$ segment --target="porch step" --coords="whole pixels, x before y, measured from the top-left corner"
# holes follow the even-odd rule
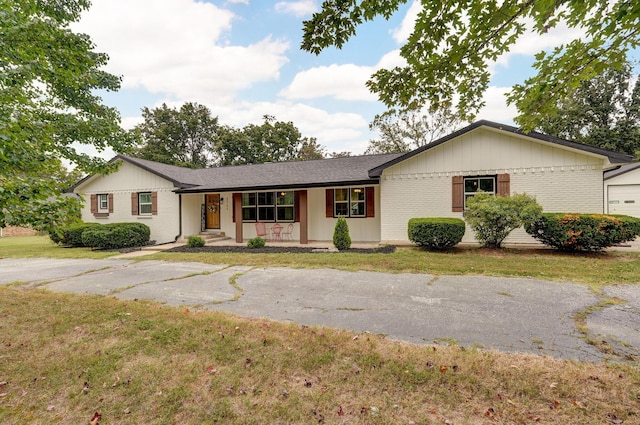
[[[231,239],[232,238],[226,236],[224,232],[204,231],[206,232],[201,232],[196,235],[202,237],[205,241],[205,243],[216,242],[218,241]],[[184,241],[188,240],[189,236],[185,236]]]

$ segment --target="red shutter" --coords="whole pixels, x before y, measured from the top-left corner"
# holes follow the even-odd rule
[[[152,203],[152,215],[156,215],[158,214],[157,197],[157,192],[153,192],[151,193]]]
[[[510,196],[510,175],[508,174],[498,174],[497,177],[497,194],[500,196]]]
[[[299,206],[300,200],[300,191],[294,191],[294,222],[300,222],[300,204]]]
[[[93,215],[97,214],[98,210],[97,201],[97,196],[96,194],[92,194],[91,196],[90,194],[90,204],[91,212]]]
[[[464,212],[464,180],[463,176],[452,176],[452,212]]]
[[[240,193],[233,193],[232,198],[232,217],[234,224],[236,221],[236,208],[237,198],[240,198],[240,203],[243,201],[241,200],[242,194]]]
[[[109,213],[113,213],[114,209],[113,201],[114,197],[112,193],[111,193],[109,194],[108,195],[108,211]]]
[[[365,191],[366,205],[366,217],[375,217],[375,188],[373,187],[366,187]]]
[[[326,189],[326,217],[328,218],[333,217],[334,213],[334,190],[332,189]]]
[[[131,214],[135,216],[139,215],[138,196],[138,192],[133,192],[135,193],[131,193]]]

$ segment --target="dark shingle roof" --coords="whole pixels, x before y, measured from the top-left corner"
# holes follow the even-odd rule
[[[626,163],[633,160],[632,156],[591,146],[582,144],[536,132],[525,133],[516,127],[485,120],[481,120],[471,124],[466,127],[424,146],[400,156],[386,163],[372,169],[369,174],[372,177],[379,177],[386,168],[410,158],[429,149],[433,148],[457,137],[483,126],[512,133],[518,135],[529,137],[546,142],[601,155],[607,157],[611,163]]]
[[[188,193],[212,191],[257,190],[276,188],[326,187],[330,186],[377,183],[379,179],[370,177],[368,171],[373,168],[392,160],[402,154],[381,154],[316,160],[270,163],[199,169],[192,169],[174,166],[118,154],[115,159],[120,159],[136,165],[152,173],[171,181],[178,188],[177,192]]]
[[[607,171],[604,174],[604,180],[606,180],[626,173],[632,171],[636,169],[640,169],[640,162],[633,162],[635,163],[626,164],[619,167],[615,169]]]

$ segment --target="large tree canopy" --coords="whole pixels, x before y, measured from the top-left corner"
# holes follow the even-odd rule
[[[187,102],[179,108],[170,108],[165,104],[154,109],[142,108],[142,115],[145,121],[136,127],[142,139],[143,144],[136,154],[141,158],[174,165],[195,168],[204,168],[215,164],[215,148],[218,129],[218,117],[212,117],[210,110],[205,106],[195,103]]]
[[[621,71],[611,70],[582,83],[578,89],[565,99],[556,99],[558,113],[543,118],[538,125],[537,129],[545,133],[602,148],[626,153],[640,157],[640,78],[632,82],[631,64],[627,64]]]
[[[400,51],[407,64],[393,69],[382,69],[375,73],[367,85],[390,108],[408,109],[424,105],[437,106],[443,102],[457,104],[458,115],[465,120],[472,119],[483,104],[482,97],[488,86],[490,78],[489,64],[511,49],[520,35],[528,31],[541,34],[559,25],[583,29],[584,36],[571,40],[549,52],[538,52],[534,66],[538,74],[514,87],[508,98],[509,102],[515,104],[521,113],[515,120],[526,130],[532,130],[542,117],[556,109],[555,99],[566,97],[584,81],[588,80],[610,68],[622,69],[626,62],[626,51],[640,46],[640,2],[625,0],[536,1],[532,0],[476,0],[444,1],[421,0],[423,7],[417,18],[413,32]],[[380,16],[388,19],[406,0],[325,0],[320,11],[304,24],[302,49],[318,54],[328,46],[340,47],[354,35],[358,25]]]
[[[408,152],[425,145],[455,130],[461,122],[446,104],[438,108],[431,108],[430,112],[419,109],[400,111],[391,110],[376,116],[370,126],[370,130],[378,130],[381,138],[368,141],[370,142],[365,154]]]
[[[107,56],[93,51],[94,46],[88,36],[71,32],[67,25],[79,18],[81,11],[89,7],[88,0],[0,0],[0,225],[30,225],[37,228],[47,229],[73,214],[78,206],[74,199],[61,196],[59,184],[49,177],[59,169],[61,160],[85,173],[108,172],[115,166],[81,152],[81,145],[90,146],[100,151],[109,147],[118,152],[125,152],[130,144],[119,125],[119,116],[116,110],[105,106],[96,94],[95,90],[118,90],[120,82],[119,78],[100,70],[107,61]]]

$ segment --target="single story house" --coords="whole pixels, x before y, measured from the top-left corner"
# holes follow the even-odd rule
[[[621,214],[640,217],[640,162],[634,162],[605,172],[604,177],[605,188],[604,192],[605,198],[605,213],[612,214]]]
[[[277,224],[283,226],[291,239],[306,245],[309,241],[331,241],[337,216],[347,217],[352,240],[389,243],[408,243],[407,222],[412,217],[463,217],[466,200],[479,190],[505,195],[524,192],[534,196],[547,212],[603,213],[604,198],[603,172],[632,161],[630,156],[535,133],[524,134],[517,128],[488,121],[479,121],[430,144],[405,154],[388,154],[199,169],[188,169],[121,155],[112,159],[122,161],[119,170],[113,174],[88,176],[73,187],[73,191],[85,199],[82,217],[84,221],[101,223],[140,221],[151,227],[151,239],[159,243],[171,242],[203,231],[222,232],[240,242],[256,236],[261,222],[267,229]],[[510,237],[511,242],[533,242],[531,238],[522,231]],[[473,235],[468,231],[463,241],[474,241]]]

